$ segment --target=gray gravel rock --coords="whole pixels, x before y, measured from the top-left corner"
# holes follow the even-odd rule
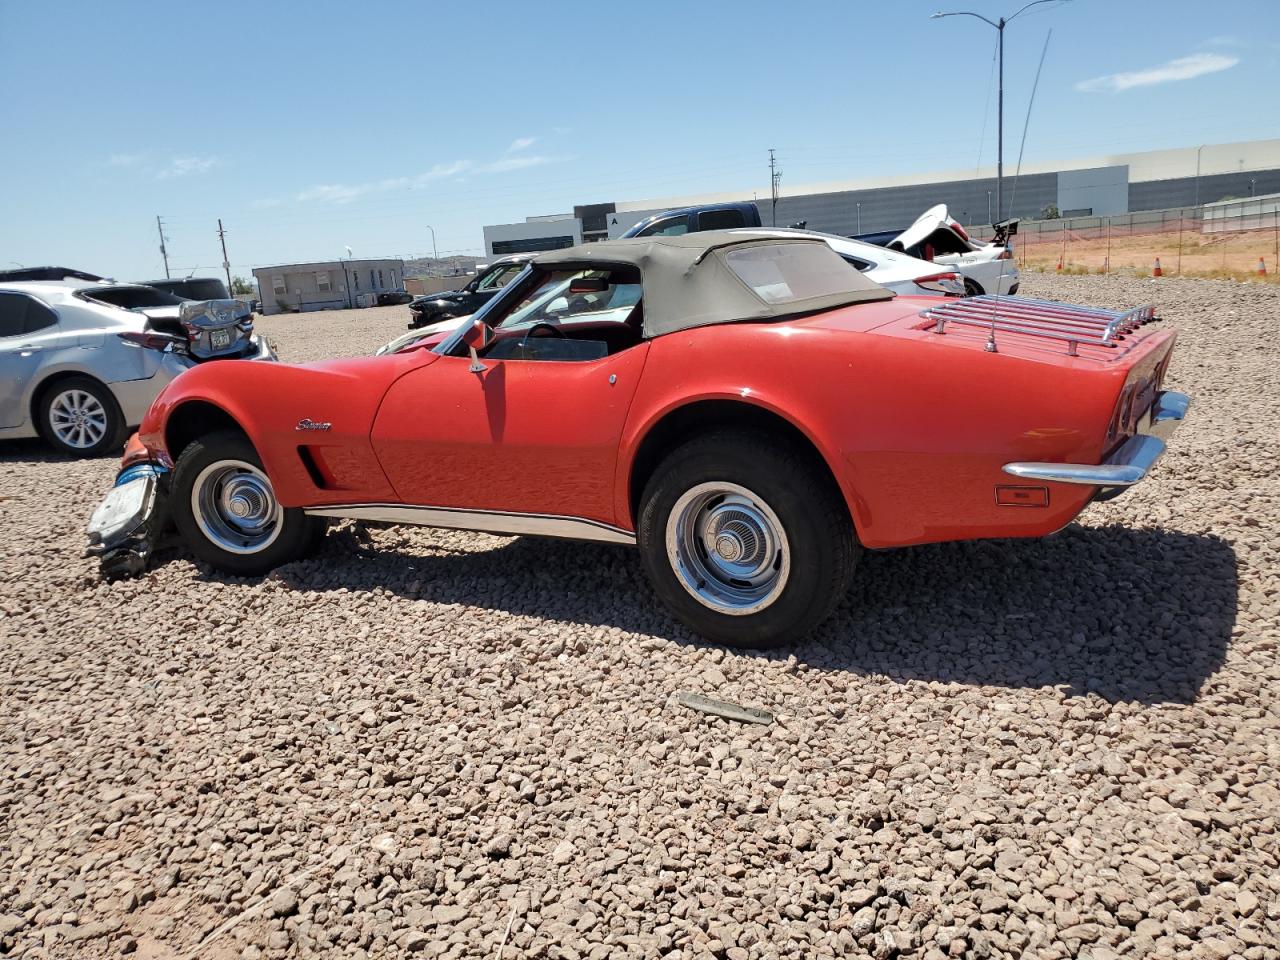
[[[404,528],[338,527],[317,556],[256,581],[215,576],[172,549],[139,581],[104,584],[81,553],[83,523],[116,469],[113,461],[67,462],[34,443],[0,444],[0,930],[0,954],[36,957],[494,957],[510,923],[503,957],[787,959],[805,957],[1276,957],[1280,934],[1280,338],[1280,288],[1226,282],[1025,275],[1026,293],[1122,307],[1154,299],[1181,332],[1168,383],[1195,396],[1191,416],[1150,480],[1044,541],[953,544],[865,555],[846,603],[807,644],[755,656],[703,645],[660,609],[628,549]],[[368,352],[403,327],[406,307],[261,320],[286,361]],[[772,726],[742,726],[673,706],[682,690],[760,707],[778,718]]]

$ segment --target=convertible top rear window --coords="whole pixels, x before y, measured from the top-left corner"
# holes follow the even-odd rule
[[[726,265],[764,301],[771,304],[783,304],[841,293],[849,288],[847,270],[843,262],[818,251],[811,242],[797,243],[777,243],[728,250],[722,255]]]

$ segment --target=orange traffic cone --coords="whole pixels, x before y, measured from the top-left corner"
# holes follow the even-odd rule
[[[1163,272],[1161,266],[1159,258],[1156,256],[1152,276],[1155,277],[1159,277],[1163,276]]]
[[[1264,257],[1259,257],[1257,272],[1259,276],[1267,276],[1267,271]]]
[[[1057,271],[1061,272],[1064,268],[1063,259],[1061,255],[1060,256],[1056,267]]]

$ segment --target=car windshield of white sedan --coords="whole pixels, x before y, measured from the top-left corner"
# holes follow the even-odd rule
[[[498,329],[507,330],[540,323],[556,323],[567,319],[582,320],[587,319],[621,323],[625,321],[641,297],[641,283],[613,282],[608,271],[590,270],[563,270],[549,272],[508,315],[496,325]],[[606,280],[601,290],[574,291],[574,281],[597,278]]]
[[[770,304],[783,304],[841,293],[849,288],[845,265],[839,259],[828,256],[812,256],[813,246],[810,242],[798,243],[775,243],[729,250],[723,256],[724,264],[760,298]]]

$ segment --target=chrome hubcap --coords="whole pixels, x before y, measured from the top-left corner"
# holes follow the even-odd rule
[[[684,588],[702,604],[719,612],[738,616],[754,613],[772,604],[785,586],[790,573],[789,546],[781,523],[770,507],[750,490],[735,484],[719,482],[697,485],[680,497],[668,517],[666,543],[670,564]]]
[[[107,413],[102,403],[92,394],[84,390],[70,389],[56,395],[50,407],[50,427],[59,441],[75,449],[87,449],[99,443],[107,432]]]
[[[265,549],[279,537],[283,512],[275,497],[269,480],[259,467],[244,461],[226,460],[213,463],[202,470],[192,487],[191,502],[193,516],[204,535],[222,549],[239,554],[253,554]]]

